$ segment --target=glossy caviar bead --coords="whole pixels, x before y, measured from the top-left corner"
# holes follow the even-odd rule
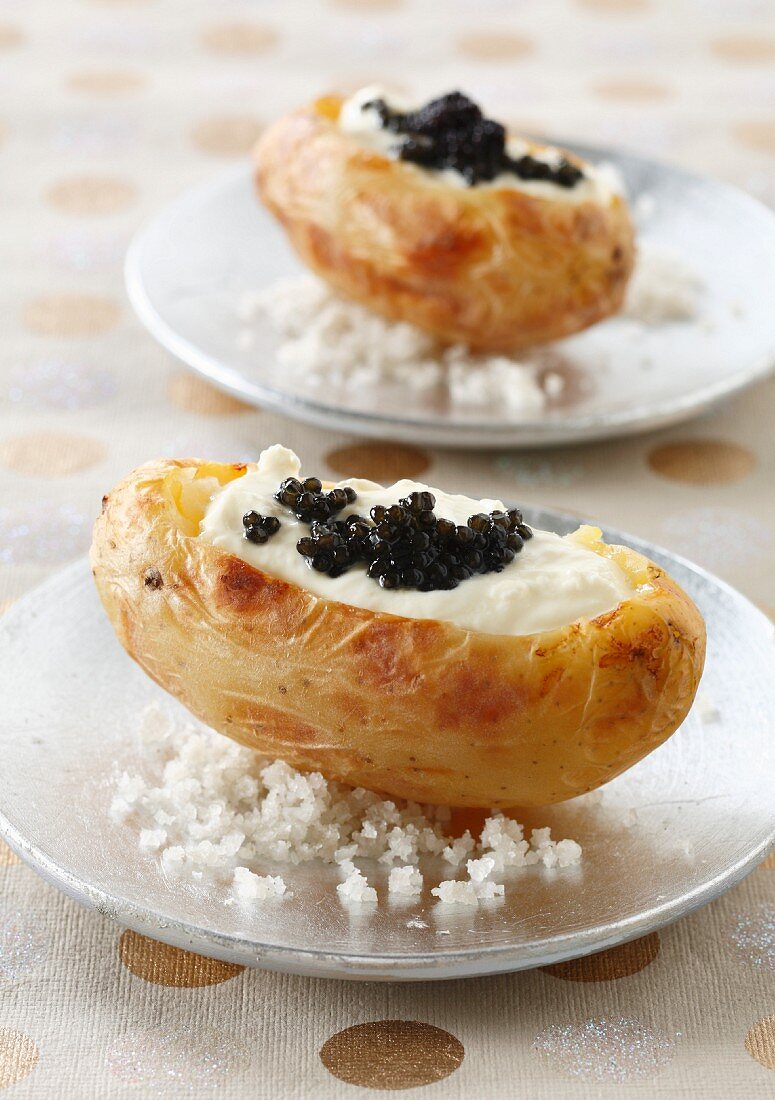
[[[563,160],[555,172],[555,180],[559,185],[567,188],[571,188],[577,184],[583,177],[583,171],[563,158]]]
[[[302,484],[298,479],[290,477],[284,480],[281,485],[279,491],[289,493],[295,495],[299,495],[303,490]]]
[[[334,489],[328,492],[328,499],[334,510],[339,511],[345,507],[349,503],[347,495],[344,489]]]
[[[388,508],[385,517],[391,524],[402,524],[406,519],[406,513],[403,507],[400,505],[394,505]]]

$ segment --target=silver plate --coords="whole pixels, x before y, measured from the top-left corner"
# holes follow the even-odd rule
[[[735,188],[662,164],[598,148],[574,145],[575,150],[592,161],[608,160],[622,172],[635,210],[645,195],[653,209],[640,228],[640,242],[677,253],[705,284],[698,320],[645,327],[616,318],[550,347],[548,362],[567,378],[565,394],[543,418],[526,421],[504,418],[502,407],[451,408],[442,393],[414,393],[407,409],[405,386],[396,383],[361,389],[329,387],[324,394],[298,394],[275,364],[276,338],[267,324],[253,326],[255,341],[249,351],[240,347],[239,297],[301,270],[279,229],[255,198],[249,166],[244,164],[184,194],[141,231],[130,248],[125,269],[129,296],[142,322],[169,351],[219,387],[247,401],[334,430],[417,443],[478,448],[540,446],[611,437],[680,422],[701,412],[768,374],[775,362],[775,316],[770,291],[775,281],[775,217],[765,207]]]
[[[284,875],[294,896],[250,908],[226,904],[226,890],[165,880],[158,858],[140,854],[130,827],[111,825],[107,815],[113,774],[132,760],[139,711],[162,693],[122,651],[99,604],[86,562],[79,562],[24,599],[0,623],[0,834],[34,868],[78,901],[157,939],[234,962],[311,975],[392,980],[462,977],[529,968],[589,953],[647,933],[712,900],[751,870],[775,842],[772,783],[775,772],[775,686],[772,624],[744,597],[706,572],[642,541],[608,531],[609,540],[627,542],[665,566],[696,601],[708,624],[709,652],[701,693],[705,709],[716,708],[714,720],[702,719],[697,705],[671,741],[607,787],[600,803],[587,797],[544,811],[534,824],[550,824],[557,835],[578,838],[585,848],[581,867],[559,873],[531,867],[508,878],[505,901],[474,910],[436,904],[429,891],[444,871],[427,875],[422,899],[400,906],[387,900],[383,870],[370,870],[381,896],[377,910],[342,907],[335,890],[337,869],[321,864],[266,868]],[[526,518],[534,525],[565,532],[578,523],[556,513],[528,508]]]

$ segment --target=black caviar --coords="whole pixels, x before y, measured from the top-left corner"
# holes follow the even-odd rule
[[[243,516],[244,537],[251,542],[258,544],[263,544],[280,529],[281,524],[279,518],[272,516],[265,516],[255,511],[250,511]]]
[[[284,480],[274,495],[275,500],[287,507],[301,522],[310,523],[317,521],[327,521],[340,512],[345,506],[354,502],[356,495],[352,488],[334,489],[327,492],[322,492],[322,484],[318,478],[308,478],[302,481],[292,477]]]
[[[365,103],[362,110],[372,109],[376,111],[383,128],[403,137],[398,149],[399,158],[426,168],[441,169],[450,168],[459,172],[469,186],[493,179],[502,172],[509,172],[524,180],[543,180],[571,189],[583,178],[583,171],[564,157],[551,164],[529,155],[513,158],[507,153],[505,128],[499,123],[484,116],[480,108],[464,94],[454,91],[431,101],[418,110],[405,113],[393,110],[382,98]]]
[[[352,512],[344,519],[335,518],[345,505],[354,503],[358,496],[350,486],[324,493],[318,478],[284,480],[274,497],[310,527],[310,533],[298,540],[297,549],[312,569],[336,578],[358,564],[384,589],[411,588],[423,591],[452,589],[473,575],[500,571],[511,562],[533,533],[517,509],[471,515],[465,526],[435,515],[435,496],[429,491],[414,492],[390,506],[374,505],[368,518]]]

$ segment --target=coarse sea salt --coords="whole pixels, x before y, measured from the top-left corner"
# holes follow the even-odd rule
[[[341,899],[346,903],[375,903],[377,899],[377,893],[375,888],[369,885],[367,878],[350,860],[344,860],[339,867],[346,876],[343,882],[337,885],[337,891]]]
[[[300,380],[306,388],[329,389],[333,386],[369,389],[382,384],[397,384],[417,393],[440,391],[452,406],[466,408],[492,406],[515,417],[540,415],[564,392],[563,376],[548,368],[540,354],[519,356],[474,354],[460,344],[442,349],[431,336],[406,323],[390,321],[353,302],[339,297],[314,276],[306,274],[279,281],[263,290],[243,295],[237,306],[238,317],[246,327],[264,319],[279,336],[274,358],[284,376]],[[237,340],[240,348],[250,349],[254,329],[245,327]]]
[[[136,770],[123,772],[117,779],[109,814],[116,823],[125,822],[136,830],[138,848],[147,853],[158,853],[166,873],[201,878],[203,873],[231,883],[232,896],[242,901],[262,901],[287,895],[284,877],[264,873],[268,864],[283,863],[285,876],[289,867],[314,860],[337,865],[344,877],[336,889],[343,903],[376,903],[378,893],[354,859],[388,867],[388,895],[419,898],[435,857],[455,872],[467,867],[468,879],[445,879],[431,892],[441,903],[470,905],[504,894],[504,886],[491,876],[533,865],[564,868],[580,862],[581,848],[574,840],[553,841],[549,829],[535,829],[528,840],[521,825],[497,811],[487,818],[477,841],[468,830],[459,837],[450,836],[450,809],[389,800],[362,788],[353,789],[314,773],[302,773],[280,760],[271,761],[161,704],[146,709],[140,724],[140,759]]]
[[[628,287],[623,314],[627,318],[646,326],[693,320],[698,316],[703,289],[703,284],[697,273],[688,267],[679,254],[655,245],[645,243],[639,247],[636,265]]]
[[[286,891],[286,885],[282,877],[267,875],[263,876],[255,874],[245,867],[240,866],[234,869],[233,884],[233,891],[236,896],[244,900],[264,900],[271,897],[282,897]]]
[[[411,865],[394,867],[390,871],[388,881],[388,891],[390,895],[395,896],[415,897],[421,895],[423,883],[423,877],[418,868]]]

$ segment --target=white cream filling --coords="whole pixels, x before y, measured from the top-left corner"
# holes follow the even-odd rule
[[[514,560],[502,572],[474,576],[450,591],[385,590],[367,576],[364,567],[355,567],[337,579],[310,569],[296,549],[296,542],[310,531],[272,497],[283,478],[299,476],[300,462],[293,452],[277,444],[264,451],[247,473],[213,493],[202,522],[200,537],[269,574],[330,600],[396,616],[447,621],[466,629],[491,634],[524,635],[553,629],[609,612],[635,591],[620,566],[569,537],[537,530]],[[375,504],[392,504],[412,492],[426,490],[429,486],[406,479],[386,488],[369,481],[353,478],[338,483],[354,487],[359,499],[343,511],[342,516],[355,512],[366,516]],[[433,487],[437,515],[464,525],[471,514],[504,508],[500,501],[448,494]],[[244,539],[243,515],[252,510],[281,519],[280,531],[261,546]]]
[[[499,173],[492,181],[478,183],[477,187],[517,190],[538,197],[575,203],[590,201],[607,206],[614,196],[624,194],[623,181],[613,165],[601,164],[596,166],[584,164],[584,178],[571,188],[566,188],[547,180],[523,180],[513,173],[507,172]],[[338,122],[340,129],[360,144],[370,148],[392,159],[396,157],[401,136],[382,128],[377,110],[371,108],[364,109],[365,105],[376,99],[383,99],[390,107],[403,112],[415,109],[415,105],[405,102],[376,84],[359,90],[343,103]],[[555,166],[563,156],[560,150],[546,146],[539,150],[531,149],[528,143],[518,138],[508,138],[507,149],[510,156],[518,158],[528,153],[536,159]],[[453,169],[439,170],[416,168],[428,178],[457,187],[468,187],[462,174]]]

